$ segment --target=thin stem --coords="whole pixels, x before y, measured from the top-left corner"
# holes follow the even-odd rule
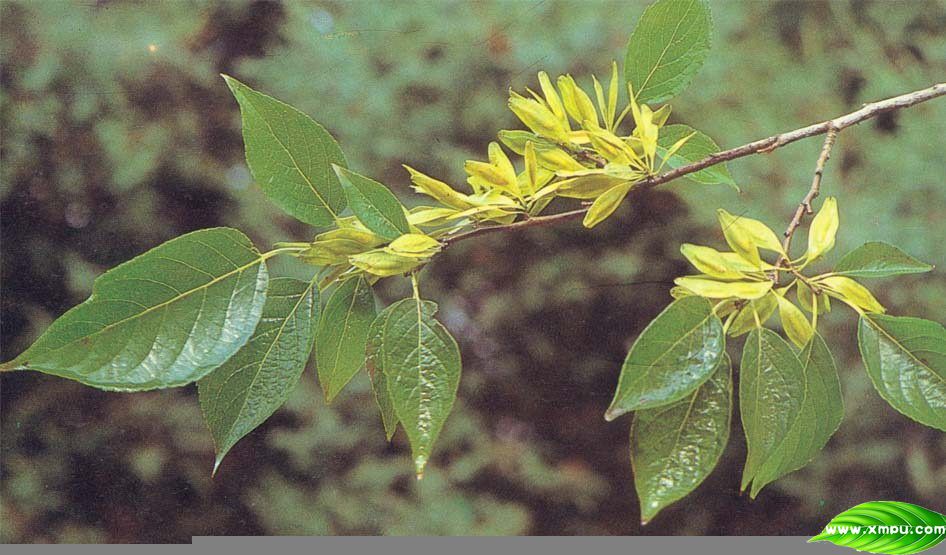
[[[768,153],[801,139],[828,133],[833,130],[835,134],[846,128],[888,112],[910,107],[946,94],[946,83],[939,83],[928,88],[864,105],[861,109],[832,119],[748,143],[741,146],[719,152],[701,160],[646,179],[636,184],[633,191],[637,192],[649,189],[724,162],[752,155]],[[551,225],[582,218],[588,207],[547,216],[539,216],[509,224],[483,227],[455,235],[444,242],[446,246],[478,236],[501,231],[514,231],[527,228]]]
[[[411,271],[411,280],[413,292],[413,297],[419,304],[421,299],[420,296],[419,289],[419,285],[416,271]]]
[[[782,244],[784,254],[780,256],[775,265],[776,274],[783,263],[791,264],[789,260],[789,254],[794,233],[800,226],[805,215],[813,214],[811,203],[819,196],[825,165],[830,158],[831,152],[839,132],[839,128],[829,127],[816,166],[810,189],[799,204],[787,228],[783,234],[784,238]]]

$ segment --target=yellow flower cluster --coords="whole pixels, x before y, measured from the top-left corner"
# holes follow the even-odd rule
[[[538,74],[541,95],[529,89],[527,97],[510,90],[509,107],[529,130],[500,130],[498,142],[489,143],[487,161],[468,160],[464,167],[470,192],[465,192],[406,165],[414,190],[437,201],[438,206],[421,206],[404,212],[411,232],[392,241],[374,233],[353,217],[339,218],[337,228],[320,234],[298,255],[303,261],[326,268],[325,283],[364,272],[374,279],[410,272],[425,263],[442,248],[440,240],[470,225],[511,223],[520,217],[536,216],[557,196],[591,202],[583,224],[591,228],[610,216],[633,187],[661,170],[663,163],[687,142],[689,136],[664,149],[658,142],[660,130],[671,114],[668,104],[655,111],[635,101],[633,89],[628,85],[629,103],[618,111],[619,94],[622,87],[616,63],[612,64],[608,90],[593,76],[594,100],[568,75],[559,76],[554,83],[544,71]],[[630,113],[635,127],[628,136],[618,136],[618,128]],[[522,158],[518,170],[507,150]]]
[[[720,318],[726,317],[725,328],[730,336],[738,336],[763,325],[778,311],[785,334],[798,346],[806,344],[816,328],[818,313],[830,311],[829,297],[838,298],[860,313],[869,312],[883,313],[884,309],[867,288],[850,278],[832,272],[806,278],[801,271],[833,248],[839,224],[837,204],[833,197],[828,197],[810,225],[807,252],[798,260],[790,260],[775,232],[758,220],[733,215],[722,209],[718,210],[718,218],[726,241],[733,252],[721,252],[710,247],[687,244],[681,245],[681,252],[701,274],[677,278],[671,293],[675,298],[696,295],[717,301],[715,311]],[[776,287],[776,279],[779,272],[788,272],[794,279],[787,286]],[[778,266],[763,259],[759,250],[775,253],[783,263]],[[794,286],[797,303],[811,315],[811,322],[786,296]]]
[[[659,171],[666,160],[684,145],[689,136],[662,151],[658,142],[660,129],[671,115],[668,104],[655,111],[636,102],[632,88],[628,85],[629,103],[618,113],[618,100],[621,83],[615,62],[607,92],[597,78],[592,77],[596,102],[568,75],[558,76],[555,85],[545,71],[538,74],[541,94],[528,89],[529,97],[510,91],[509,108],[529,130],[507,130],[499,132],[499,140],[507,148],[523,158],[522,171],[518,172],[501,145],[495,141],[488,146],[488,161],[469,161],[464,165],[473,194],[464,194],[447,184],[408,167],[415,190],[439,201],[445,207],[432,207],[419,211],[425,221],[445,224],[465,221],[500,223],[508,223],[521,214],[532,216],[540,213],[556,196],[593,201],[583,224],[591,228],[611,215],[633,186]],[[629,136],[618,136],[617,129],[630,112],[635,126]]]

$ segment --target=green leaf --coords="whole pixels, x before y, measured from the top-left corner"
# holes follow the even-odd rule
[[[197,231],[178,237],[110,270],[95,280],[90,298],[58,318],[33,345],[14,360],[2,365],[0,369],[34,370],[78,381],[89,386],[116,391],[138,391],[179,386],[196,381],[225,362],[247,342],[259,320],[265,300],[268,275],[263,258],[247,237],[235,229],[214,228]]]
[[[810,539],[808,543],[826,541],[859,551],[895,555],[907,555],[927,550],[946,540],[946,516],[914,504],[892,501],[874,501],[860,504],[839,514],[830,521],[822,532]]]
[[[658,0],[645,10],[629,40],[624,69],[625,77],[633,86],[638,102],[647,103],[658,103],[673,97],[684,89],[703,64],[710,48],[712,21],[710,10],[703,0]]]
[[[720,151],[719,147],[709,136],[686,125],[677,124],[662,126],[658,140],[658,153],[663,157],[672,145],[688,135],[693,134],[689,140],[672,155],[666,159],[666,165],[674,169],[700,161]],[[724,162],[685,176],[696,183],[711,185],[720,184],[730,185],[738,191],[740,190]]]
[[[354,214],[369,230],[390,241],[400,236],[411,232],[405,215],[403,206],[389,189],[376,181],[336,165],[334,169],[339,179],[347,199],[348,205]]]
[[[435,441],[455,402],[460,379],[461,363],[459,348],[450,334],[432,315],[437,306],[430,307],[427,303],[412,298],[403,300],[389,306],[389,314],[384,327],[382,367],[396,415],[407,435],[411,445],[417,476],[421,478]]]
[[[710,302],[696,295],[675,300],[647,326],[632,346],[623,365],[615,395],[605,417],[608,422],[630,411],[654,408],[680,400],[690,394],[709,378],[723,354],[725,343],[721,320],[714,315]]]
[[[371,287],[364,278],[358,277],[346,281],[339,285],[329,298],[322,313],[316,336],[315,349],[319,380],[327,401],[331,402],[355,375],[365,362],[366,356],[365,351],[369,329],[376,315],[375,302]]]
[[[761,328],[753,331],[747,336],[741,361],[739,396],[742,422],[747,442],[748,455],[743,474],[741,489],[745,489],[764,470],[769,470],[761,481],[775,473],[769,469],[778,464],[770,462],[773,457],[777,458],[782,444],[802,412],[806,388],[805,369],[787,342],[771,330]]]
[[[631,460],[636,488],[640,501],[642,525],[652,520],[661,510],[693,491],[714,469],[728,442],[732,409],[732,389],[731,366],[729,358],[724,354],[712,376],[690,396],[670,405],[636,412],[631,428]]]
[[[898,317],[869,313],[861,316],[858,333],[859,348],[868,373],[877,391],[895,409],[918,422],[946,432],[946,328],[935,322],[918,318]]]
[[[198,382],[199,401],[204,417],[214,439],[216,454],[214,473],[228,451],[242,438],[262,423],[284,403],[296,385],[304,369],[312,347],[319,314],[319,292],[314,280],[310,283],[288,278],[278,278],[271,281],[260,321],[253,335],[245,346],[224,364]]]
[[[933,266],[922,262],[912,257],[893,245],[881,242],[868,242],[846,254],[839,262],[835,268],[834,273],[850,277],[858,277],[875,278],[906,274],[927,272],[932,270]]]
[[[843,418],[843,405],[838,374],[833,358],[823,338],[816,332],[802,350],[799,356],[804,375],[804,387],[801,408],[785,435],[777,439],[771,453],[760,465],[752,480],[750,496],[754,499],[764,486],[808,464],[827,443],[839,426]]]
[[[278,207],[299,220],[315,226],[324,226],[333,223],[346,205],[346,198],[331,165],[348,166],[344,156],[336,141],[322,126],[300,111],[267,95],[260,93],[231,77],[223,76],[241,108],[246,159],[253,176],[265,193]]]

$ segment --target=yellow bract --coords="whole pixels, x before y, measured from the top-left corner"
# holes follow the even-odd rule
[[[823,287],[828,295],[835,297],[851,306],[860,312],[863,311],[875,313],[884,313],[885,309],[870,292],[867,288],[850,278],[843,276],[827,276],[814,279],[815,284]]]
[[[763,262],[758,252],[759,248],[783,253],[782,246],[774,231],[758,220],[740,216],[734,216],[722,208],[717,211],[719,221],[726,241],[732,249],[746,260],[759,268],[763,268]]]
[[[743,279],[747,277],[744,273],[747,269],[747,265],[738,257],[728,257],[723,255],[732,253],[722,253],[713,248],[685,243],[680,248],[681,252],[693,266],[700,271],[713,277],[725,279]],[[748,265],[748,271],[755,271],[752,267]]]
[[[635,184],[629,182],[617,185],[611,188],[599,196],[590,207],[583,220],[583,225],[588,228],[592,228],[612,214],[617,208],[621,202]]]
[[[789,339],[798,347],[803,347],[810,339],[814,332],[813,328],[799,308],[787,299],[781,295],[775,294],[775,298],[778,304],[778,308],[783,328]]]
[[[677,277],[674,283],[689,290],[702,297],[723,299],[732,297],[751,300],[761,298],[772,289],[773,284],[770,280],[750,282],[746,281],[725,282],[712,279],[708,277],[693,276]]]
[[[828,197],[812,221],[809,230],[808,239],[807,262],[813,261],[832,249],[835,243],[836,234],[839,226],[839,218],[836,200],[834,197]]]

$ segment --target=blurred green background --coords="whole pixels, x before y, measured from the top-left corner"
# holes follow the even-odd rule
[[[590,232],[574,224],[470,240],[426,269],[424,289],[463,348],[464,370],[460,395],[425,481],[415,483],[403,434],[387,445],[364,376],[330,408],[324,405],[311,367],[284,409],[234,448],[213,480],[211,435],[203,428],[194,387],[143,394],[106,393],[31,372],[3,375],[0,423],[0,540],[7,542],[187,542],[195,534],[814,534],[833,514],[862,501],[892,498],[946,510],[946,435],[913,423],[884,404],[873,390],[856,353],[854,314],[839,306],[823,321],[842,375],[847,418],[822,455],[805,469],[775,483],[752,502],[737,492],[745,446],[736,418],[729,448],[715,473],[693,494],[641,528],[627,452],[628,419],[606,424],[603,419],[627,346],[667,301],[671,278],[688,271],[677,247],[684,241],[722,245],[712,211],[718,206],[757,217],[781,230],[809,183],[821,140],[809,139],[774,152],[737,161],[731,167],[744,193],[680,181],[626,203],[614,218]],[[460,183],[464,158],[482,158],[497,129],[517,126],[505,105],[507,87],[534,86],[536,71],[571,72],[585,85],[623,55],[623,44],[645,4],[636,1],[404,2],[136,2],[39,0],[0,5],[2,108],[2,357],[19,354],[53,319],[88,295],[95,275],[184,231],[220,225],[238,226],[264,248],[276,240],[306,240],[313,231],[279,213],[253,184],[242,159],[238,109],[218,74],[225,71],[304,110],[335,133],[356,171],[377,177],[412,203],[402,162]],[[712,1],[717,37],[710,59],[686,93],[675,99],[673,121],[700,127],[726,148],[858,108],[862,103],[928,86],[946,76],[946,1],[891,2],[859,0],[838,2]],[[946,184],[946,98],[845,130],[825,176],[824,190],[839,197],[842,225],[834,258],[867,240],[886,240],[939,267],[931,274],[873,283],[873,290],[892,313],[943,320],[946,313]],[[378,289],[385,303],[407,293],[407,284],[395,277]],[[305,275],[306,268],[279,260],[271,266],[275,275]]]

